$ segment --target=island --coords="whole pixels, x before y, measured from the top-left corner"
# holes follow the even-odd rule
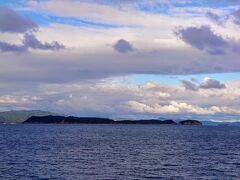
[[[50,115],[48,116],[33,116],[29,118],[25,121],[22,123],[27,124],[147,124],[166,125],[202,125],[202,122],[195,120],[183,120],[178,123],[172,120],[162,120],[154,119],[134,120],[115,120],[107,118],[89,117],[79,117],[67,116],[69,117],[62,116],[58,116]]]
[[[27,124],[157,124],[176,125],[177,123],[172,120],[164,120],[164,121],[152,119],[146,120],[119,120],[119,121],[106,118],[88,117],[75,117],[71,116],[67,117],[63,116],[53,116],[49,115],[51,116],[33,116],[22,123]]]
[[[42,116],[57,115],[59,114],[51,112],[50,112],[38,110],[12,110],[10,111],[6,111],[0,112],[0,124],[10,124],[21,123],[25,121],[29,118],[33,116],[38,116],[38,117]]]
[[[182,120],[184,121],[180,121],[179,124],[182,125],[202,125],[202,122],[195,120]]]
[[[41,123],[46,124],[110,124],[114,123],[114,121],[110,119],[105,118],[87,117],[75,117],[71,116],[67,117],[63,116],[53,116],[49,115],[51,116],[40,116],[42,117],[34,116],[30,117],[30,118],[23,122],[24,123],[37,124]]]

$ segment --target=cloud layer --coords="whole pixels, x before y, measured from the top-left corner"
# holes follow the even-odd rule
[[[120,1],[94,0],[90,1],[60,0],[49,0],[47,1],[26,1],[16,4],[11,4],[11,8],[5,6],[0,8],[0,82],[1,86],[0,99],[0,109],[37,109],[50,110],[68,114],[110,116],[118,117],[125,116],[152,116],[157,117],[163,114],[191,114],[204,115],[239,114],[239,104],[236,99],[239,99],[239,81],[231,82],[231,78],[225,81],[224,73],[234,72],[240,72],[240,53],[239,17],[237,1],[209,1],[205,0],[197,1],[166,1],[158,0]],[[112,82],[108,79],[127,78],[131,75],[138,75],[142,74],[161,75],[157,81],[164,81],[165,84],[152,81],[148,83],[139,85],[136,81],[118,83]],[[188,75],[193,75],[211,77],[215,73],[223,73],[222,78],[206,78],[201,81],[189,80]],[[183,76],[182,81],[173,83],[170,79],[166,83],[163,75]]]
[[[23,33],[32,30],[34,30],[38,29],[38,25],[35,23],[30,19],[22,16],[18,14],[13,10],[7,7],[4,7],[0,6],[0,32],[7,33],[5,32],[18,33]]]
[[[49,110],[57,112],[64,112],[68,114],[87,116],[95,116],[120,118],[127,117],[133,118],[148,117],[163,117],[166,115],[203,115],[230,114],[236,115],[239,114],[239,104],[237,100],[240,96],[240,90],[239,92],[240,83],[236,82],[229,84],[224,88],[215,85],[216,83],[210,84],[206,79],[203,83],[209,87],[202,87],[202,83],[198,91],[190,91],[178,85],[169,85],[151,82],[141,85],[131,85],[115,83],[108,81],[100,81],[93,83],[88,83],[61,85],[59,84],[37,87],[31,91],[27,92],[23,89],[10,95],[8,94],[2,94],[0,97],[0,101],[2,109],[9,107],[15,107],[20,109],[22,107]]]
[[[0,42],[0,52],[16,52],[21,53],[19,52],[24,52],[26,51],[26,47],[25,46],[17,45],[12,44],[4,42]]]

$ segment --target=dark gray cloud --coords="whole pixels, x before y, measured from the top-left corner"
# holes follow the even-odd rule
[[[220,55],[225,54],[225,50],[229,47],[229,42],[226,40],[221,36],[213,32],[209,26],[202,26],[200,27],[196,27],[180,28],[176,33],[176,35],[186,43],[197,49],[206,51],[210,54],[215,55]]]
[[[132,45],[127,41],[123,39],[118,40],[116,43],[115,43],[113,47],[117,52],[122,53],[126,53],[134,51],[134,49]]]
[[[27,48],[21,45],[16,45],[4,42],[0,42],[0,52],[19,52],[19,53],[23,52],[27,50]]]
[[[204,89],[222,89],[226,88],[226,85],[217,80],[213,79],[207,79],[199,85],[199,88]]]
[[[0,6],[0,32],[21,33],[22,33],[26,32],[30,30],[36,30],[38,27],[39,26],[30,19],[22,16],[15,12],[14,10],[7,7]]]
[[[43,42],[45,43],[43,43],[36,38],[35,35],[31,34],[26,34],[24,35],[23,44],[21,45],[17,45],[4,42],[1,42],[0,40],[0,51],[3,52],[15,52],[20,53],[25,52],[30,48],[34,49],[47,50],[57,50],[64,49],[65,47],[64,45],[56,41],[54,41],[51,43]]]
[[[184,80],[181,81],[181,82],[185,89],[194,91],[198,90],[198,86],[190,81]]]
[[[8,7],[0,6],[0,32],[5,33],[5,32],[14,33],[25,33],[24,37],[22,45],[18,45],[12,44],[5,42],[1,42],[0,40],[0,51],[3,52],[24,52],[28,50],[28,48],[46,50],[57,50],[65,48],[65,46],[60,43],[56,41],[49,43],[45,42],[43,43],[36,38],[32,33],[26,33],[27,32],[38,30],[38,25],[31,20],[31,19],[24,17],[20,15],[12,9]]]
[[[181,82],[183,86],[186,90],[198,91],[200,89],[225,89],[226,87],[226,85],[225,84],[220,82],[220,81],[213,79],[212,79],[208,78],[210,79],[205,79],[204,81],[199,84],[195,83],[197,82],[193,82],[186,80],[182,80]]]
[[[33,34],[25,34],[24,37],[23,43],[25,47],[34,49],[49,50],[55,50],[64,49],[65,47],[64,45],[56,41],[54,41],[50,43],[45,42],[43,43],[38,40]]]

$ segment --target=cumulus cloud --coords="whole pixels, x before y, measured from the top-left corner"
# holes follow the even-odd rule
[[[127,41],[123,39],[118,40],[116,43],[115,43],[113,47],[117,52],[125,54],[123,53],[126,53],[134,51],[134,49],[132,45]]]
[[[198,115],[205,114],[211,114],[227,112],[230,109],[226,107],[222,107],[212,106],[206,108],[198,106],[198,105],[189,104],[184,102],[171,101],[166,105],[154,104],[150,104],[150,105],[134,101],[129,101],[128,103],[127,101],[128,108],[130,108],[134,111],[138,113],[163,114],[182,114],[186,113],[191,114],[200,114]]]
[[[240,113],[238,100],[240,97],[240,91],[238,91],[240,85],[239,81],[227,86],[231,87],[218,92],[214,89],[208,89],[208,91],[187,91],[178,85],[168,85],[154,82],[150,82],[142,85],[129,85],[125,84],[111,83],[109,81],[101,82],[99,81],[94,83],[85,82],[85,83],[66,84],[64,85],[58,84],[38,86],[35,89],[29,90],[25,88],[17,91],[12,89],[4,94],[0,95],[0,109],[5,107],[31,109],[39,109],[46,110],[73,115],[89,116],[112,117],[116,118],[119,117],[125,118],[130,116],[135,118],[142,117],[160,117],[164,115],[182,115],[180,114],[189,115],[199,115],[232,114],[238,115]]]
[[[221,36],[213,32],[209,26],[203,26],[199,27],[195,27],[181,28],[176,32],[176,35],[186,43],[197,49],[206,51],[210,54],[217,55],[221,55],[226,53],[225,51],[229,46],[229,44],[227,40],[226,40]]]
[[[0,32],[6,33],[4,32],[17,33],[22,33],[26,32],[30,30],[34,30],[38,29],[38,25],[31,20],[31,19],[24,17],[20,15],[12,9],[7,7],[1,6],[0,7]]]
[[[186,80],[182,80],[181,82],[183,86],[186,90],[190,90],[195,91],[202,89],[225,89],[226,87],[226,85],[217,80],[209,78],[205,78],[200,84],[198,84],[195,82],[188,81]]]
[[[225,89],[226,87],[226,85],[217,80],[208,78],[205,78],[203,82],[199,85],[199,88],[206,89]]]

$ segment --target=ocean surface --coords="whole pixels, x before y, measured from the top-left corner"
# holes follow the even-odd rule
[[[240,179],[240,127],[234,127],[187,126],[161,125],[23,125],[20,124],[16,125],[0,125],[0,179],[61,179],[121,179],[125,180],[130,179],[235,179]]]

